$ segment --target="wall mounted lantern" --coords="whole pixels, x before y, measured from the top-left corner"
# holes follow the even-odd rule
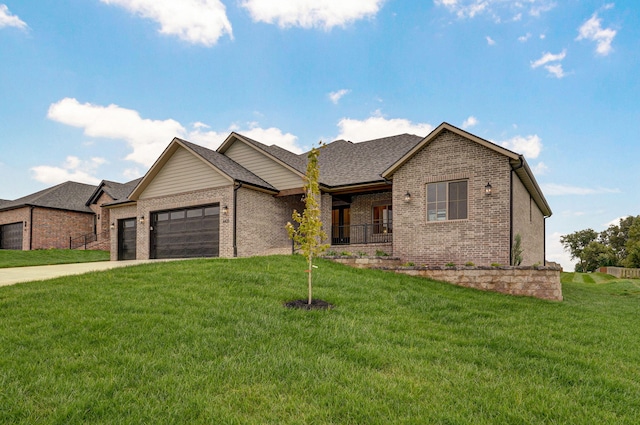
[[[228,209],[228,205],[227,207],[226,205],[222,207],[222,211],[223,215],[227,216],[229,211]]]
[[[485,187],[485,195],[490,196],[492,193],[492,187],[490,183],[489,181]]]
[[[145,220],[144,215],[142,215],[139,220],[140,224],[144,224]]]
[[[404,196],[404,202],[408,202],[407,203],[411,201],[411,194],[407,191],[405,195]]]
[[[113,230],[115,228],[115,224],[113,221],[110,225],[110,229]]]

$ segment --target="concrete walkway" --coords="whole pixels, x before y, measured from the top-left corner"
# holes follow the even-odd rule
[[[84,263],[54,265],[8,268],[0,268],[0,287],[22,282],[26,282],[50,279],[63,276],[83,274],[88,272],[106,270],[116,268],[155,262],[167,261],[169,260],[128,260],[124,261],[108,261]]]

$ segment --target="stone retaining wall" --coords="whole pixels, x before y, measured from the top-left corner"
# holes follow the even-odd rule
[[[562,288],[560,280],[561,269],[556,267],[513,267],[509,266],[495,267],[403,267],[400,258],[380,257],[369,258],[347,257],[329,257],[332,261],[358,268],[368,268],[379,269],[414,276],[418,276],[454,284],[460,286],[518,296],[528,296],[547,300],[562,301]]]

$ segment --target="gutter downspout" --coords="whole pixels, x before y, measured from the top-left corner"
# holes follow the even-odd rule
[[[524,166],[524,160],[522,155],[519,156],[519,165],[515,167],[512,166],[512,170],[510,174],[510,227],[509,250],[509,262],[512,266],[513,250],[514,228],[514,221],[513,210],[514,212],[513,203],[514,196],[513,189],[513,178],[514,172]]]
[[[238,183],[234,185],[233,194],[233,257],[236,258],[237,256],[237,191],[243,186],[242,183]]]
[[[29,251],[33,250],[32,249],[33,243],[33,211],[35,207],[34,206],[30,206],[30,214],[29,233]]]

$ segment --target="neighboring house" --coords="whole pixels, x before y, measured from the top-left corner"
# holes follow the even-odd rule
[[[325,146],[320,153],[321,216],[334,251],[373,254],[381,251],[421,265],[441,266],[447,263],[489,265],[493,263],[510,264],[512,244],[516,233],[522,236],[523,265],[545,264],[545,219],[551,215],[551,210],[523,156],[443,122],[425,138],[407,134],[358,143],[339,140]],[[103,205],[109,212],[112,259],[192,257],[234,257],[293,252],[285,227],[294,209],[301,211],[306,158],[276,146],[269,146],[232,132],[216,152],[176,137],[127,197]],[[100,199],[97,191],[90,199]]]
[[[124,184],[104,180],[98,187],[74,182],[66,182],[13,201],[0,201],[0,249],[30,250],[55,248],[66,249],[71,248],[110,249],[109,210],[105,210],[100,206],[105,203],[110,203],[118,199],[126,198],[140,179]]]

